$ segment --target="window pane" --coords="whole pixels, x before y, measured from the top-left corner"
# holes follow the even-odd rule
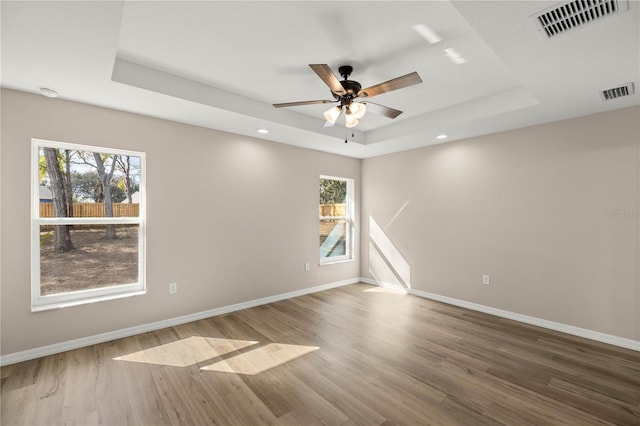
[[[346,220],[320,220],[320,257],[325,258],[329,257],[342,256],[346,254]]]
[[[67,149],[47,147],[40,147],[38,160],[39,180],[40,217],[139,217],[139,193],[141,166],[140,156],[119,155],[75,149]],[[101,184],[108,181],[108,185]]]
[[[327,179],[321,178],[320,181],[320,210],[319,214],[321,217],[332,216],[346,216],[347,181],[341,180]]]
[[[134,283],[138,283],[138,225],[69,225],[53,226],[40,226],[40,295],[45,295]],[[107,238],[108,231],[115,231],[115,238]]]

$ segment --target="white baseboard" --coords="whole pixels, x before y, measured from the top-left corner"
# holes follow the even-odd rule
[[[262,305],[330,289],[360,282],[360,277],[347,280],[344,280],[262,298],[187,315],[104,333],[54,344],[0,356],[0,366],[8,365],[92,345],[174,326]]]
[[[469,309],[528,324],[565,333],[576,336],[633,350],[640,351],[640,341],[620,337],[578,327],[546,320],[539,318],[516,313],[449,297],[436,294],[413,289],[407,289],[401,286],[394,284],[380,282],[367,278],[361,278],[360,281],[372,285],[404,291],[409,294]]]
[[[413,289],[407,289],[399,285],[375,281],[368,278],[361,277],[326,284],[217,308],[210,310],[127,328],[36,348],[0,356],[0,366],[8,365],[62,352],[165,328],[237,311],[317,292],[360,282],[401,291],[417,296],[517,321],[625,348],[640,351],[640,341],[629,339],[529,316],[474,303]]]

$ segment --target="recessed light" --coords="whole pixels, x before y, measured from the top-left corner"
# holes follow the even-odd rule
[[[261,134],[267,134],[270,132],[266,129],[262,128],[260,129],[258,129],[257,132]]]
[[[57,98],[59,96],[58,92],[52,89],[44,87],[40,87],[39,89],[41,94],[47,97],[53,98]]]
[[[449,136],[446,134],[440,134],[436,136],[437,139],[442,140],[447,138]]]

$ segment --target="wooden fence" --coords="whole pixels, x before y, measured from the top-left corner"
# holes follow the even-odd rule
[[[74,203],[73,208],[74,217],[105,217],[105,210],[104,203]],[[131,204],[125,203],[112,203],[113,209],[114,217],[137,217],[139,214],[139,204],[135,203]],[[319,211],[320,216],[344,216],[346,213],[346,204],[320,204]],[[40,217],[55,217],[53,203],[40,203]]]
[[[346,216],[346,204],[320,204],[319,209],[319,216]]]
[[[73,217],[105,217],[105,203],[73,203]],[[125,203],[113,203],[113,217],[135,217],[139,216],[139,204],[135,203],[131,204]],[[55,215],[53,203],[40,203],[40,217],[55,217]]]

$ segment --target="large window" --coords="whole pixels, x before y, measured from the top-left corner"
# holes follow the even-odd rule
[[[320,264],[349,260],[353,259],[353,179],[325,176],[320,176],[319,185],[319,196],[320,200],[319,207],[320,249]]]
[[[142,153],[47,141],[33,139],[32,144],[32,178],[31,302],[33,311],[36,311],[145,293],[144,267],[145,251],[145,184],[144,179],[145,157]]]

